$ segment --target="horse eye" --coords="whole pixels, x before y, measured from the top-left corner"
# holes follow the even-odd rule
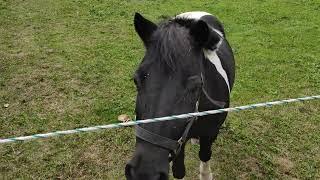
[[[149,75],[149,73],[146,73],[142,75],[142,80],[145,80]]]
[[[136,73],[135,72],[133,79],[136,86],[138,90],[139,90],[142,85],[147,77],[151,74],[148,73],[140,72]]]
[[[139,82],[142,83],[147,79],[145,78],[149,77],[149,73],[140,73],[139,75],[138,73],[137,80],[137,81],[141,81]]]

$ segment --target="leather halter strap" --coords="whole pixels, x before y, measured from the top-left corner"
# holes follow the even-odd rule
[[[162,136],[159,135],[149,131],[143,128],[138,125],[136,127],[136,136],[142,139],[143,140],[166,149],[173,151],[179,147],[180,145],[180,143],[178,141]]]
[[[170,151],[171,156],[169,157],[169,161],[173,160],[176,156],[180,153],[182,145],[186,142],[189,134],[189,132],[192,126],[197,119],[197,117],[193,117],[195,118],[191,118],[186,126],[184,131],[180,139],[178,140],[174,140],[154,133],[145,129],[138,125],[136,127],[136,136],[141,139],[145,141],[158,146],[162,148],[164,148]],[[215,100],[211,98],[207,92],[204,87],[201,87],[202,91],[206,97],[211,103],[220,108],[224,108],[224,107],[226,103],[224,102]],[[204,81],[203,76],[202,79]]]
[[[136,127],[136,136],[141,139],[145,141],[158,146],[162,148],[164,148],[170,151],[171,155],[169,158],[169,161],[173,160],[176,156],[180,153],[182,145],[186,142],[191,128],[194,123],[197,119],[197,117],[193,117],[195,118],[191,118],[186,126],[184,131],[182,135],[179,140],[174,140],[154,133],[145,129],[138,125]],[[206,91],[204,87],[202,87],[202,91],[209,101],[216,106],[223,109],[226,103],[224,102],[215,100],[210,97]],[[202,80],[204,80],[203,78],[202,76]],[[197,108],[196,111],[198,110]]]
[[[204,86],[205,79],[203,75],[203,73],[201,73],[201,78],[203,83],[202,90],[202,91],[206,97],[212,104],[221,109],[225,107],[226,103],[226,102],[216,100],[212,99],[206,90]],[[204,65],[201,65],[201,68],[203,68],[202,66]]]
[[[180,153],[177,151],[180,151],[181,147],[186,140],[188,136],[188,134],[192,126],[193,122],[195,119],[196,118],[192,118],[188,123],[180,139],[178,140],[173,140],[169,138],[162,136],[159,135],[149,131],[143,128],[138,125],[136,127],[136,136],[152,144],[159,146],[177,154]]]

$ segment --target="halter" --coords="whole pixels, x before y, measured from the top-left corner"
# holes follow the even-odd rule
[[[158,146],[162,148],[166,149],[170,151],[169,161],[172,161],[180,152],[183,145],[187,141],[190,130],[192,126],[197,119],[197,117],[192,117],[194,118],[189,119],[184,131],[181,136],[178,140],[174,140],[149,131],[145,129],[138,125],[136,127],[136,136],[145,141]],[[214,105],[220,108],[224,108],[226,103],[224,102],[215,100],[210,97],[206,90],[204,86],[205,79],[203,75],[203,69],[204,71],[203,63],[200,63],[201,75],[200,73],[202,84],[201,90],[208,100]],[[220,40],[217,45],[215,49],[219,49],[221,45],[224,38],[222,33],[213,28],[210,28],[216,33],[217,33],[220,38]],[[198,111],[198,105],[200,96],[199,96],[196,107],[196,111]]]
[[[181,136],[178,140],[174,140],[154,133],[145,129],[138,125],[136,127],[136,136],[145,141],[158,146],[165,149],[169,150],[171,156],[169,157],[169,161],[173,160],[179,154],[184,143],[187,141],[190,130],[192,126],[197,119],[197,117],[192,117],[194,118],[189,119],[184,131]],[[219,108],[224,108],[224,107],[226,103],[224,102],[215,100],[211,98],[205,89],[202,85],[201,90],[208,100],[213,104]],[[201,72],[201,77],[203,83],[204,81],[204,77]],[[199,99],[198,98],[197,105],[195,106],[198,106]],[[198,110],[198,107],[196,107],[196,111]]]

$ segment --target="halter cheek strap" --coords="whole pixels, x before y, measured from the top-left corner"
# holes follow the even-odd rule
[[[169,157],[169,161],[172,161],[180,152],[183,145],[187,140],[190,130],[192,126],[197,119],[197,117],[193,117],[195,118],[191,118],[186,126],[184,131],[182,135],[179,140],[173,140],[169,138],[154,133],[145,129],[138,125],[136,127],[136,136],[141,139],[145,141],[158,146],[162,148],[164,148],[170,151],[171,156]],[[216,106],[220,108],[224,107],[226,103],[224,102],[215,100],[210,97],[206,91],[204,87],[202,87],[202,91],[209,101]],[[198,111],[198,102],[197,100],[196,111]],[[203,78],[202,76],[202,80],[204,80]]]
[[[217,107],[222,109],[223,108],[225,107],[226,103],[226,102],[216,100],[212,99],[206,90],[203,84],[202,89],[202,91],[206,97],[211,103]],[[202,72],[201,75],[202,82],[205,82],[205,79]],[[201,64],[201,68],[204,68],[202,67],[203,65]]]
[[[174,140],[154,133],[145,129],[138,125],[136,127],[136,136],[141,139],[147,142],[166,149],[170,151],[170,154],[169,161],[172,161],[180,152],[183,145],[187,140],[189,133],[190,130],[192,126],[197,119],[197,117],[196,117],[189,119],[189,121],[185,128],[185,129],[182,135],[179,140]],[[211,103],[220,108],[224,108],[224,107],[226,103],[224,102],[215,100],[211,98],[205,89],[203,85],[202,87],[202,91],[206,97]],[[203,82],[205,81],[202,72],[201,74],[201,78]],[[197,100],[196,111],[198,111],[198,102]]]

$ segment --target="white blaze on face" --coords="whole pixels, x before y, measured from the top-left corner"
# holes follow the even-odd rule
[[[213,50],[204,49],[204,54],[207,59],[214,65],[218,72],[223,78],[228,88],[229,94],[230,92],[230,87],[228,77],[226,72],[223,68],[221,61],[216,52],[216,50],[212,51]],[[188,12],[177,15],[176,17],[180,18],[193,19],[198,20],[202,17],[206,15],[211,15],[210,13],[198,11],[193,11],[195,12]],[[223,33],[216,29],[211,27],[213,31],[214,31],[222,37],[223,37]],[[221,43],[221,42],[222,41],[218,42]],[[216,46],[219,47],[219,46],[220,45]]]

